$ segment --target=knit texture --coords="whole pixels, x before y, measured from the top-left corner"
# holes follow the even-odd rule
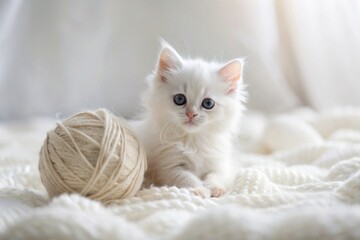
[[[242,123],[242,132],[238,139],[238,149],[235,159],[234,169],[237,174],[231,189],[224,197],[204,199],[191,194],[188,190],[174,187],[156,187],[140,190],[135,197],[120,199],[107,206],[77,194],[65,194],[50,200],[41,182],[37,168],[39,151],[48,130],[54,128],[54,122],[46,120],[36,120],[25,123],[4,124],[0,126],[0,239],[207,239],[360,239],[360,109],[346,108],[323,112],[317,112],[307,109],[300,109],[280,116],[270,117],[248,112]]]

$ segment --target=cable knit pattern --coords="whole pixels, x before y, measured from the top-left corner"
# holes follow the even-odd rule
[[[55,121],[38,119],[27,123],[0,124],[0,239],[249,239],[360,239],[360,109],[347,108],[318,113],[307,109],[301,109],[277,117],[269,118],[256,114],[247,113],[243,122],[243,132],[238,139],[238,151],[234,158],[235,177],[230,189],[224,197],[206,199],[193,195],[189,190],[172,187],[152,187],[139,191],[135,197],[118,200],[107,206],[76,194],[62,195],[50,200],[41,182],[37,168],[39,151],[46,132],[54,127]]]

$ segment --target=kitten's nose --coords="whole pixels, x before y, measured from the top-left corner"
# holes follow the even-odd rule
[[[193,113],[195,112],[187,112],[186,114],[190,120],[194,118],[194,117],[198,115]]]

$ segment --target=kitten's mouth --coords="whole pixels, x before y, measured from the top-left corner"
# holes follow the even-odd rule
[[[195,126],[196,124],[191,120],[189,120],[184,123],[184,124],[188,126]]]

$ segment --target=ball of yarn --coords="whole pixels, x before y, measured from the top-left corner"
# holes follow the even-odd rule
[[[96,111],[81,112],[57,124],[56,128],[48,133],[40,152],[39,166],[39,170],[42,182],[51,197],[59,195],[63,193],[78,193],[89,198],[107,203],[111,202],[118,199],[134,196],[141,187],[147,165],[145,152],[134,134],[127,125],[125,121],[117,117],[104,109],[100,109]]]

